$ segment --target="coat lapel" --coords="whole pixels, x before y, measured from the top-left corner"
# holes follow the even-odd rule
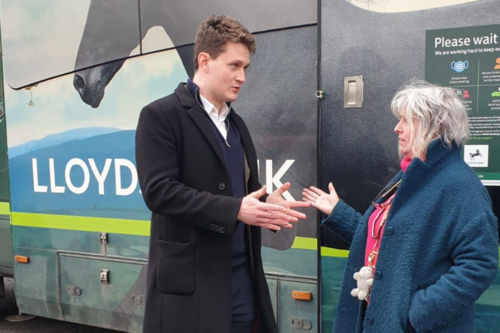
[[[240,135],[244,151],[245,157],[245,177],[246,193],[249,193],[248,185],[250,177],[253,172],[257,173],[256,169],[252,170],[252,168],[257,159],[254,146],[249,132],[243,120],[232,110],[230,116],[230,120],[234,125],[238,131]]]
[[[240,135],[243,147],[244,147],[245,153],[249,162],[256,161],[256,156],[255,151],[251,137],[249,132],[246,126],[241,117],[232,110],[230,114],[230,121],[234,124]]]
[[[215,132],[210,123],[208,122],[210,121],[204,113],[205,112],[189,91],[185,88],[183,83],[180,83],[178,87],[176,88],[175,93],[178,98],[183,106],[188,109],[187,112],[188,116],[191,118],[205,138],[220,160],[225,167],[225,161],[221,147]]]
[[[218,157],[224,166],[225,164],[223,153],[218,139],[214,130],[209,122],[210,120],[202,113],[206,111],[204,111],[197,103],[192,109],[188,110],[188,116],[192,119],[204,136],[209,144],[215,152]]]

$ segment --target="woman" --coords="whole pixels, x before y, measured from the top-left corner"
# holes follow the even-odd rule
[[[363,216],[340,200],[331,182],[328,194],[314,187],[303,191],[304,199],[327,216],[321,223],[351,246],[346,266],[333,329],[334,333],[370,332],[379,333],[414,332],[473,333],[473,306],[475,301],[489,286],[498,270],[498,254],[497,221],[491,210],[491,202],[487,193],[475,174],[460,157],[460,146],[466,142],[468,135],[468,118],[465,108],[452,89],[439,87],[420,81],[404,88],[395,95],[391,105],[392,111],[399,121],[394,130],[398,137],[402,169],[375,199]],[[359,270],[373,274],[357,281],[352,276]],[[352,291],[358,287],[366,287],[367,297],[359,290]]]

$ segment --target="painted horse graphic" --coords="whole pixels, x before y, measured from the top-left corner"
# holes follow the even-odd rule
[[[475,153],[471,153],[469,154],[470,156],[471,161],[474,161],[475,160],[474,157],[481,157],[483,156],[481,152],[480,152],[478,148]]]
[[[269,1],[265,0],[245,1],[219,0],[208,1],[188,0],[181,1],[167,0],[92,0],[76,60],[73,84],[83,101],[94,108],[99,107],[107,86],[129,56],[151,53],[162,49],[147,48],[141,41],[152,27],[162,27],[171,40],[179,55],[188,74],[193,75],[192,45],[199,23],[211,13],[224,13],[240,19],[253,32],[273,30],[316,23],[316,0],[283,0]],[[130,53],[139,46],[139,52]]]

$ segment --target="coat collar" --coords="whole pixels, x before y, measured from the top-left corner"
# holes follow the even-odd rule
[[[445,145],[441,138],[437,138],[430,143],[427,149],[426,158],[425,162],[417,158],[413,158],[410,164],[407,169],[407,173],[411,175],[416,174],[423,175],[438,171],[442,169],[459,157],[460,148],[454,143],[449,147]]]
[[[398,189],[398,194],[392,205],[393,209],[397,210],[398,206],[409,200],[415,193],[432,190],[435,177],[440,171],[450,164],[460,160],[460,148],[454,144],[450,147],[446,146],[440,138],[432,141],[427,148],[426,161],[424,162],[417,158],[413,158],[405,173],[399,172],[393,179],[394,182],[402,178],[402,181]]]
[[[191,118],[212,148],[220,160],[225,166],[225,159],[217,137],[212,127],[207,121],[212,121],[206,116],[206,111],[202,108],[202,104],[197,101],[192,93],[187,89],[187,84],[181,82],[175,90],[175,94],[182,105],[187,111],[188,116]],[[246,153],[248,154],[253,150],[249,149],[252,145],[251,136],[242,119],[235,112],[232,108],[228,116],[229,121],[232,122],[240,134],[241,140]],[[249,156],[247,157],[250,159],[253,157]]]

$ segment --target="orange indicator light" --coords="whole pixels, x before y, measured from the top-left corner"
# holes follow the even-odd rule
[[[312,299],[312,295],[311,292],[299,291],[292,291],[292,298],[298,300],[306,301],[310,301]]]
[[[19,263],[23,263],[24,264],[29,263],[29,257],[16,255],[14,258],[14,262],[15,261]]]

